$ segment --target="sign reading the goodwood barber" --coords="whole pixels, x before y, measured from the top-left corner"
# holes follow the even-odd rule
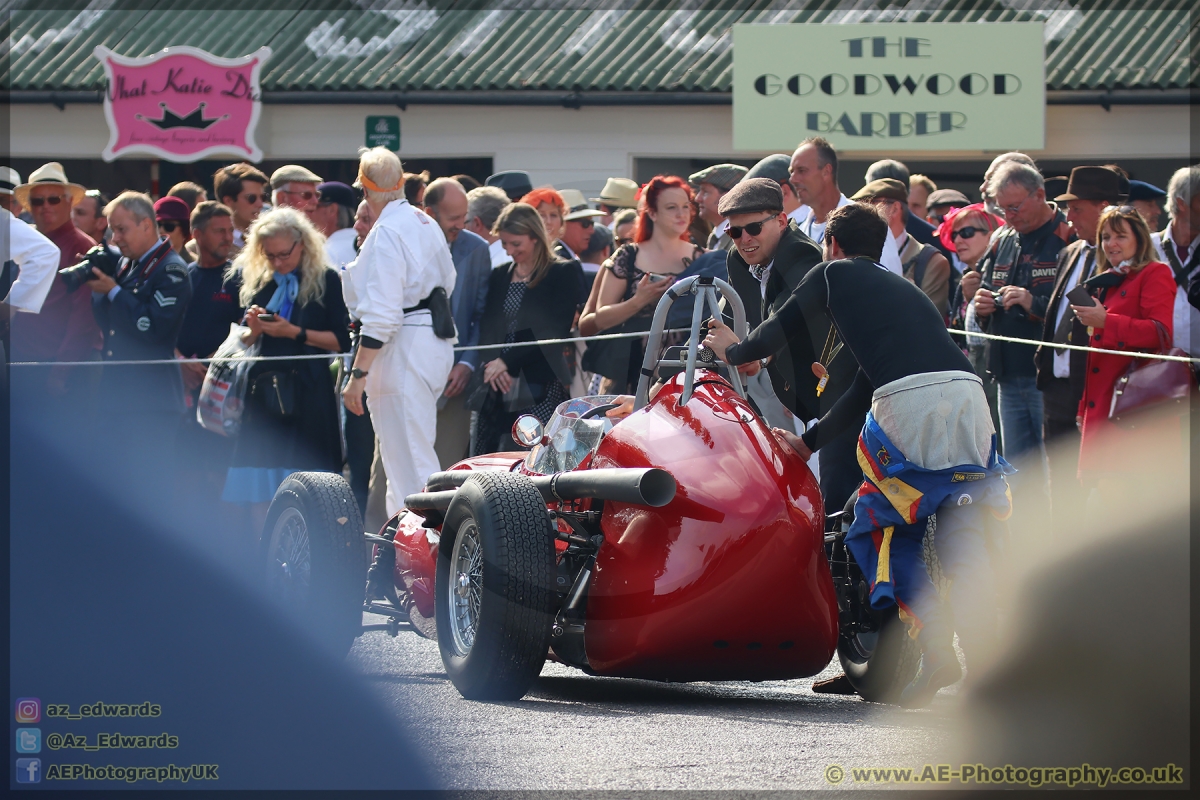
[[[263,154],[253,138],[261,110],[260,72],[271,51],[268,46],[242,58],[221,58],[190,46],[171,46],[148,56],[135,58],[118,55],[102,45],[93,50],[104,67],[107,84],[104,100],[104,109],[110,132],[109,141],[101,156],[110,162],[123,155],[149,155],[176,162],[193,162],[216,154],[259,161]]]
[[[1045,128],[1044,44],[1042,23],[898,23],[734,25],[733,128],[735,149],[755,151],[790,149],[805,137],[823,136],[839,150],[1033,150],[1044,148]]]

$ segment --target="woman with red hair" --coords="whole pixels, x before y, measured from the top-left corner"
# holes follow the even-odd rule
[[[564,229],[564,217],[567,212],[567,206],[565,201],[557,191],[549,187],[545,187],[533,190],[522,197],[519,202],[527,204],[535,208],[542,219],[551,242],[556,243],[556,249]]]
[[[683,178],[659,175],[642,187],[632,243],[621,246],[604,265],[598,276],[594,311],[590,306],[584,310],[579,326],[583,335],[611,332],[647,330],[658,301],[677,276],[706,250],[690,243],[689,228],[693,215],[692,190]],[[626,393],[636,386],[644,350],[642,338],[617,340],[589,345],[588,368],[603,376],[601,393]]]

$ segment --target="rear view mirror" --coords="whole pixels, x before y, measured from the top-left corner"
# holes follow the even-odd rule
[[[511,435],[514,440],[523,447],[530,448],[542,442],[544,435],[543,424],[534,415],[522,415],[514,422]]]

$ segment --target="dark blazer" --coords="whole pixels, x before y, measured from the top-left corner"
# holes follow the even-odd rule
[[[950,261],[950,253],[943,242],[935,235],[935,227],[927,221],[916,216],[906,209],[905,230],[920,243],[933,245]]]
[[[582,270],[578,261],[553,263],[548,273],[537,285],[527,288],[519,310],[515,341],[520,342],[569,337],[576,309]],[[524,373],[529,383],[542,384],[555,379],[566,385],[570,384],[572,375],[564,354],[564,344],[512,348],[504,357],[509,373],[515,377]],[[486,305],[480,325],[480,345],[505,342],[506,324],[504,305],[514,268],[511,263],[493,269],[489,276]],[[479,364],[484,364],[500,356],[500,349],[480,351]],[[482,377],[483,370],[478,368],[474,375]]]
[[[491,271],[491,259],[487,242],[481,237],[469,231],[460,231],[450,248],[456,272],[456,283],[450,299],[453,317],[457,331],[459,346],[470,347],[479,342],[479,326],[485,306],[488,282]],[[463,362],[473,369],[478,366],[479,354],[469,350],[455,352],[455,363]]]
[[[1041,339],[1045,342],[1053,342],[1058,312],[1061,303],[1070,303],[1065,297],[1067,278],[1075,266],[1080,252],[1087,245],[1084,240],[1078,239],[1060,250],[1056,278],[1043,323]],[[1037,346],[1034,358],[1037,371],[1037,388],[1044,392],[1054,378],[1053,367],[1054,347],[1047,345]],[[1086,375],[1087,352],[1082,351],[1070,351],[1070,384],[1077,404],[1084,390]],[[1072,324],[1068,343],[1087,345],[1088,336],[1086,327],[1076,319]],[[1094,249],[1086,270],[1079,280],[1080,284],[1094,274],[1096,266]]]
[[[784,304],[807,273],[822,260],[819,247],[792,222],[781,238],[773,260],[764,298],[761,286],[736,248],[730,249],[727,264],[730,280],[746,307],[748,325],[752,331]],[[811,369],[828,334],[829,324],[827,314],[805,314],[810,330],[796,332],[784,349],[777,354],[767,369],[775,394],[788,409],[804,420],[818,417],[840,392],[827,391],[818,399],[816,392],[817,380]],[[844,348],[830,368],[831,389],[834,384],[843,391],[850,385],[857,370],[857,363]],[[726,313],[727,323],[732,324],[731,314]],[[846,375],[841,374],[845,365]]]

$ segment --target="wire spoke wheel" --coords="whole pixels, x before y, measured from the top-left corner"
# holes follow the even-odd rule
[[[483,553],[478,529],[473,522],[468,522],[460,531],[455,543],[451,558],[452,568],[452,578],[446,588],[449,593],[451,631],[456,655],[463,657],[468,655],[474,643],[479,621],[483,590]]]
[[[278,518],[272,529],[268,552],[267,575],[268,584],[275,599],[290,605],[307,603],[310,593],[312,552],[307,523],[301,511],[294,507],[288,507]]]

